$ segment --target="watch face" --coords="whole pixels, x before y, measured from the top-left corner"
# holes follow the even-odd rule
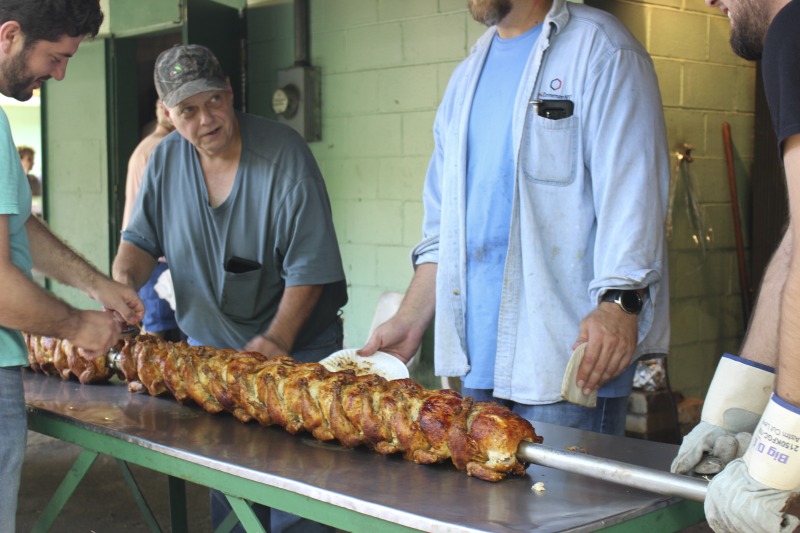
[[[621,291],[620,298],[623,308],[627,311],[631,313],[638,313],[641,309],[642,305],[642,301],[637,291],[629,290]]]

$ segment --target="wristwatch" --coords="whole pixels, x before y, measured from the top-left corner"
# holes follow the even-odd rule
[[[626,290],[612,289],[606,291],[602,296],[601,301],[606,302],[612,302],[617,304],[625,312],[629,314],[639,314],[642,308],[643,302],[638,290]]]

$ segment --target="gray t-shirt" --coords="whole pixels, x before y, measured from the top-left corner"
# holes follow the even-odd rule
[[[176,317],[181,330],[202,344],[222,348],[240,349],[253,337],[266,330],[275,315],[285,286],[325,285],[320,301],[298,336],[294,348],[300,349],[330,324],[347,300],[344,274],[325,185],[313,156],[304,141],[294,130],[272,121],[237,112],[242,141],[241,160],[230,196],[219,207],[210,207],[200,163],[193,145],[174,131],[157,146],[148,163],[130,222],[122,235],[123,240],[133,244],[157,258],[164,255],[170,265],[176,299]]]

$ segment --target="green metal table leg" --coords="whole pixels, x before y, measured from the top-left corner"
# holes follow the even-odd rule
[[[119,459],[115,459],[128,486],[130,492],[134,498],[147,525],[152,532],[157,533],[161,533],[162,531],[146,500],[142,494],[140,489],[133,476],[127,463]]]
[[[32,529],[34,533],[44,533],[50,529],[58,515],[96,459],[99,453],[84,449],[80,454],[51,499]]]
[[[232,508],[232,512],[228,515],[223,523],[220,527],[227,526],[233,515],[234,521],[229,527],[232,528],[236,523],[235,519],[237,519],[248,533],[265,533],[265,529],[256,516],[249,503],[243,499],[227,494],[225,495]]]
[[[185,481],[179,478],[169,475],[168,479],[170,508],[170,514],[172,533],[188,533],[188,519],[186,497],[186,488]]]

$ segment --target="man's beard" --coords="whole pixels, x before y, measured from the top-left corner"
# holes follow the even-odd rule
[[[769,26],[770,16],[766,5],[752,2],[743,2],[740,9],[736,11],[730,38],[730,45],[734,53],[747,60],[760,60],[763,52],[763,43]]]
[[[489,26],[493,26],[499,23],[512,9],[511,0],[468,0],[468,6],[473,17],[476,21]]]
[[[30,49],[23,49],[19,54],[9,59],[7,64],[0,69],[0,74],[4,78],[8,92],[8,96],[20,101],[27,101],[32,97],[33,93],[31,86],[37,79],[29,75],[27,68],[27,61]]]

